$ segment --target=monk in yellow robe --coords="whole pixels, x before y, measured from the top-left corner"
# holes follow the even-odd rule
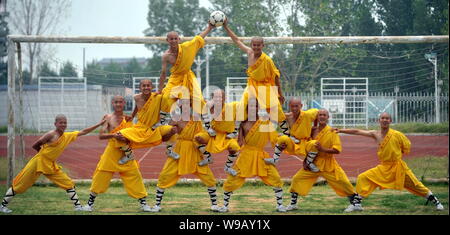
[[[180,157],[178,159],[168,158],[167,159],[159,176],[156,191],[156,203],[154,207],[153,206],[151,212],[159,212],[161,209],[161,203],[166,189],[175,185],[180,177],[187,174],[194,174],[208,187],[208,191],[211,201],[211,210],[218,211],[216,189],[216,180],[208,164],[201,166],[198,164],[202,159],[202,155],[198,148],[198,146],[194,141],[194,136],[198,133],[205,132],[200,121],[194,121],[193,122],[189,106],[182,106],[181,120],[171,123],[178,129],[177,141],[174,150]]]
[[[314,129],[312,134],[312,138],[317,141],[315,145],[319,152],[315,162],[315,163],[320,172],[313,172],[302,169],[298,171],[292,179],[290,190],[291,194],[291,202],[287,209],[288,211],[297,209],[297,201],[298,195],[304,196],[308,195],[309,192],[319,176],[325,178],[328,184],[331,186],[338,196],[344,197],[348,197],[351,203],[356,195],[353,185],[350,182],[347,176],[334,157],[335,154],[339,154],[342,150],[341,142],[339,136],[331,127],[327,125],[329,118],[328,110],[322,109],[318,113],[318,120],[319,124],[318,128]]]
[[[161,101],[161,95],[151,92],[153,86],[150,80],[141,80],[140,85],[140,89],[141,93],[135,95],[134,98],[136,106],[131,117],[132,118],[137,115],[138,122],[131,127],[120,130],[117,134],[123,136],[126,140],[126,142],[122,142],[120,148],[125,151],[125,156],[119,160],[119,164],[124,164],[133,159],[132,149],[147,148],[161,144],[163,141],[163,136],[170,133],[173,135],[176,131],[169,125],[160,126],[155,129],[150,128],[158,121],[158,114]],[[178,157],[170,151],[172,146],[168,144],[167,146],[170,157]]]
[[[213,120],[211,121],[212,129],[216,133],[212,137],[205,132],[198,133],[194,136],[194,140],[198,146],[199,150],[203,155],[204,159],[198,164],[201,166],[212,163],[212,159],[211,154],[219,153],[226,150],[229,152],[226,164],[224,168],[225,172],[229,174],[236,175],[237,173],[231,167],[238,154],[240,147],[237,140],[237,129],[235,129],[235,121],[236,106],[237,102],[225,103],[225,95],[224,90],[218,89],[213,92],[213,97],[212,102],[208,102],[207,107],[211,107],[209,111],[211,111]]]
[[[161,120],[152,127],[154,129],[161,125],[167,125],[170,121],[171,117],[170,117],[175,101],[179,99],[187,99],[191,103],[190,105],[197,114],[203,114],[202,109],[204,106],[205,102],[202,95],[201,89],[194,74],[191,69],[192,65],[199,50],[204,47],[205,42],[204,39],[206,35],[215,27],[208,23],[207,27],[203,32],[196,36],[191,40],[180,44],[181,40],[177,32],[173,31],[168,33],[166,39],[169,45],[169,49],[162,54],[162,67],[159,82],[159,92],[162,93],[162,100],[159,118]],[[164,88],[166,73],[168,64],[172,65],[169,79]]]
[[[313,172],[319,172],[319,170],[313,162],[319,151],[315,148],[316,140],[311,139],[312,124],[316,126],[318,110],[314,108],[304,111],[302,111],[303,104],[299,98],[292,98],[289,102],[290,112],[285,114],[291,127],[291,135],[301,141],[297,143],[286,135],[279,136],[274,149],[274,154],[272,158],[265,160],[275,165],[277,163],[282,152],[301,157],[304,161],[303,166],[305,170],[309,170]]]
[[[247,76],[248,74],[247,86],[242,96],[241,102],[244,108],[248,105],[247,101],[251,98],[257,98],[259,105],[260,105],[259,116],[269,116],[271,122],[278,124],[283,134],[288,136],[294,140],[297,144],[299,141],[295,137],[290,135],[290,129],[284,113],[282,109],[282,103],[284,103],[285,99],[282,93],[280,81],[280,73],[271,58],[261,50],[264,48],[264,40],[260,37],[253,37],[251,40],[251,48],[245,45],[228,26],[227,20],[225,20],[223,27],[231,38],[238,46],[241,50],[247,54],[248,58],[248,63]],[[246,119],[246,114],[244,114],[244,118]]]
[[[272,164],[268,164],[263,160],[270,157],[268,153],[264,151],[264,148],[269,141],[273,145],[274,145],[277,135],[276,129],[271,125],[269,120],[261,120],[257,115],[257,121],[248,121],[242,122],[241,127],[240,136],[244,143],[241,148],[239,156],[233,168],[237,173],[236,175],[229,174],[223,186],[224,192],[224,203],[223,207],[219,208],[219,212],[227,212],[230,198],[233,192],[241,187],[245,183],[245,179],[256,176],[260,177],[265,184],[273,187],[277,203],[276,210],[280,212],[285,212],[286,208],[282,204],[282,199],[283,191],[282,189],[283,183],[276,167]],[[256,99],[250,99],[249,101],[248,110],[249,114],[257,112],[257,103]]]
[[[136,160],[131,160],[124,164],[117,163],[124,153],[117,146],[121,146],[126,139],[122,136],[118,134],[120,130],[131,127],[133,122],[127,121],[123,112],[125,104],[125,99],[121,96],[115,96],[112,101],[114,112],[105,116],[106,120],[100,132],[99,138],[108,140],[108,144],[100,158],[93,176],[90,191],[90,196],[87,205],[83,206],[83,211],[93,211],[94,207],[94,203],[97,195],[106,192],[109,187],[110,182],[115,172],[118,172],[123,182],[125,190],[126,190],[129,196],[138,200],[143,211],[150,211],[150,207],[146,203],[147,192]],[[168,133],[167,138],[170,138],[170,133]]]
[[[62,167],[57,164],[56,161],[70,143],[76,140],[78,136],[86,135],[94,130],[105,122],[105,119],[95,125],[79,131],[69,132],[65,132],[67,125],[67,118],[61,114],[56,116],[54,126],[55,124],[56,129],[48,132],[41,137],[33,144],[33,148],[38,152],[26,165],[18,174],[14,179],[12,186],[7,191],[0,207],[0,212],[7,213],[13,212],[7,206],[8,204],[16,194],[20,194],[26,192],[42,174],[58,186],[66,191],[70,199],[74,204],[74,209],[77,211],[81,211],[82,207],[78,200],[78,196],[75,190],[75,185],[68,175],[61,170]]]
[[[403,154],[409,154],[411,143],[405,135],[398,131],[389,128],[392,121],[391,115],[385,112],[380,115],[379,121],[381,130],[368,130],[346,129],[339,129],[338,132],[342,133],[358,135],[369,137],[375,139],[379,147],[377,154],[380,161],[379,165],[360,174],[357,179],[356,188],[356,192],[360,195],[344,212],[360,211],[363,210],[361,205],[362,197],[367,198],[377,187],[381,189],[390,189],[401,190],[406,189],[413,194],[426,198],[428,203],[429,201],[433,202],[437,210],[445,209],[434,194],[418,180],[406,163],[402,160]]]

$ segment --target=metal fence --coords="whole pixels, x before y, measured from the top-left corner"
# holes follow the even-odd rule
[[[434,93],[424,93],[420,92],[410,93],[374,93],[369,92],[366,105],[368,114],[368,126],[377,125],[378,115],[382,112],[387,112],[392,115],[394,123],[416,122],[423,123],[434,123],[436,119],[435,102],[435,98]],[[92,86],[88,85],[87,92],[86,125],[93,125],[106,113],[111,112],[111,100],[113,96],[118,94],[125,95],[126,88],[116,88],[110,92],[106,92],[113,88],[98,86]],[[32,88],[24,88],[24,112],[25,128],[38,131],[38,119],[40,111],[38,107],[38,90],[35,86]],[[314,94],[297,92],[295,93],[285,93],[286,101],[283,105],[284,110],[288,111],[288,100],[292,97],[300,97],[304,105],[303,109],[316,108],[321,108],[325,106],[321,99],[320,94]],[[441,94],[440,99],[440,122],[448,122],[448,94]],[[6,90],[0,89],[0,102],[5,108],[7,101],[7,97]],[[0,112],[0,126],[6,126],[8,122],[7,112]],[[354,115],[345,115],[346,121],[346,126],[352,126]],[[351,102],[343,102],[347,108],[351,110],[358,107],[351,106]],[[58,113],[61,112],[56,102],[54,108]],[[73,95],[78,92],[85,95],[85,91],[72,91]],[[335,111],[330,110],[332,116],[337,115]],[[130,102],[132,101],[132,95],[130,91]],[[53,92],[58,96],[61,92]],[[74,117],[69,114],[70,118]],[[54,119],[54,112],[52,116]]]
[[[436,106],[434,93],[413,92],[405,93],[383,92],[369,92],[368,101],[368,125],[377,125],[378,115],[383,112],[387,112],[392,115],[394,123],[418,122],[421,123],[436,123]],[[288,102],[291,97],[300,97],[304,106],[303,109],[316,108],[322,108],[322,103],[320,94],[303,93],[299,92],[295,92],[293,93],[285,93],[286,101],[283,105],[284,109],[288,111]],[[448,122],[448,94],[441,94],[439,102],[439,106],[440,122]]]

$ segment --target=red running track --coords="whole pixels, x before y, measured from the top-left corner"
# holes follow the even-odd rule
[[[68,174],[74,179],[90,179],[94,171],[100,156],[106,146],[107,142],[99,140],[97,136],[81,136],[74,142],[70,144],[59,158],[57,162],[68,169]],[[377,165],[379,161],[376,154],[377,147],[374,140],[366,137],[356,136],[342,135],[341,140],[343,147],[343,152],[335,157],[349,177],[357,177],[357,175]],[[414,135],[407,135],[412,143],[411,153],[403,157],[406,159],[431,155],[435,156],[448,157],[449,147],[448,149],[449,140],[448,136]],[[157,179],[166,159],[165,153],[165,145],[161,145],[150,149],[145,149],[135,150],[136,159],[140,162],[140,169],[145,179]],[[293,156],[282,154],[280,161],[277,167],[282,178],[291,178],[302,166],[302,161]],[[213,154],[214,162],[210,166],[215,176],[219,179],[225,179],[226,175],[223,170],[227,153]],[[26,155],[31,158],[36,152],[30,147],[39,136],[25,136],[26,148]],[[7,157],[7,136],[0,136],[0,157]],[[268,145],[265,150],[271,155],[273,154],[273,149]],[[183,178],[197,178],[192,175],[187,175]]]

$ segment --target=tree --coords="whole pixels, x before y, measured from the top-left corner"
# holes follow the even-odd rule
[[[106,73],[105,73],[101,70],[103,69],[101,65],[94,60],[90,63],[87,63],[85,70],[84,68],[84,72],[83,76],[86,77],[87,82],[88,84],[101,85],[104,83],[107,83],[105,82],[106,78]]]
[[[8,12],[3,12],[0,8],[0,84],[7,84],[7,79],[8,81],[7,74],[7,62],[6,64],[7,56],[7,41],[6,37],[9,33],[9,30],[8,25],[6,19],[8,16]]]
[[[205,12],[221,9],[227,16],[231,27],[239,37],[264,36],[358,36],[397,35],[448,35],[448,0],[350,0],[346,1],[314,0],[264,0],[258,1],[210,0],[213,7]],[[424,60],[423,54],[431,49],[429,44],[315,44],[276,45],[271,43],[265,47],[264,51],[271,56],[281,71],[283,91],[293,91],[314,89],[318,90],[321,77],[368,77],[371,90],[382,91],[393,91],[396,83],[411,90],[426,89],[429,85],[419,82],[425,76],[431,76],[431,65]],[[157,36],[164,35],[169,31],[176,30],[187,36],[193,36],[202,30],[208,16],[200,14],[196,17],[192,17],[192,9],[182,1],[173,0],[166,2],[159,0],[152,0],[149,4],[148,22],[150,27],[146,31],[148,36]],[[224,45],[210,45],[210,84],[224,88],[226,77],[246,77],[246,57],[233,43]],[[438,52],[440,77],[444,77],[444,88],[448,86],[448,45],[435,44],[432,50]],[[167,47],[149,46],[148,48],[156,52],[146,67],[146,71],[158,71],[161,67],[160,55]],[[211,32],[209,36],[228,36],[220,27]],[[205,48],[197,54],[204,58]],[[198,6],[198,1],[192,1],[191,6]],[[191,30],[197,25],[197,30]]]
[[[125,73],[136,74],[141,73],[142,71],[142,66],[140,65],[135,57],[133,57],[125,66],[123,69]]]
[[[38,76],[41,77],[54,77],[58,76],[58,73],[50,68],[49,63],[46,61],[44,61],[40,67],[39,70]]]
[[[371,2],[367,0],[341,1],[323,1],[307,0],[301,1],[289,0],[281,1],[283,12],[287,22],[287,26],[286,31],[289,36],[329,36],[378,35],[381,29],[372,16]],[[354,72],[359,63],[348,64],[348,62],[351,57],[361,58],[363,51],[355,49],[359,47],[344,45],[313,45],[301,44],[299,45],[293,45],[292,49],[276,53],[274,57],[278,61],[283,69],[282,74],[285,77],[283,85],[288,90],[318,90],[319,78],[326,76],[352,76],[352,70]]]
[[[59,76],[64,77],[78,77],[77,71],[72,62],[68,61],[66,61],[60,69],[59,74]]]
[[[436,0],[432,1],[424,0],[399,0],[395,1],[381,0],[373,0],[375,5],[377,16],[383,24],[383,34],[388,36],[405,35],[444,35],[448,34],[448,0]],[[448,62],[448,44],[444,50],[442,44],[433,45],[436,49],[429,51],[430,45],[424,44],[396,44],[383,46],[387,50],[396,51],[399,58],[392,63],[392,70],[400,63],[404,63],[405,70],[399,70],[398,73],[405,75],[396,76],[395,79],[403,81],[400,85],[400,89],[404,91],[423,90],[434,91],[434,83],[428,82],[424,82],[424,77],[429,75],[432,67],[431,64],[424,63],[425,61],[424,54],[432,51],[437,53],[438,58],[441,58],[440,62],[439,71],[443,72],[444,83],[443,89],[448,92]],[[414,61],[410,56],[411,51],[418,55]],[[423,71],[421,72],[413,72],[406,68],[415,68],[416,71]],[[431,76],[429,81],[435,78]]]
[[[11,15],[9,23],[11,24],[12,30],[16,33],[26,35],[42,35],[46,34],[49,35],[56,33],[59,25],[66,16],[72,3],[68,0],[41,0],[37,1],[31,0],[16,0],[10,2],[8,6],[10,9]],[[35,68],[39,65],[39,62],[44,53],[50,50],[41,43],[26,43],[24,47],[24,57],[26,58],[28,65],[28,69],[31,75],[31,80],[33,80],[35,72]]]
[[[201,32],[206,26],[206,20],[209,14],[205,8],[199,6],[199,0],[193,0],[187,1],[181,0],[149,0],[149,10],[147,19],[149,27],[143,31],[146,36],[166,36],[167,33],[171,31],[177,31],[182,36],[192,36]],[[159,54],[168,48],[160,45],[147,45],[145,46],[154,52],[154,53]]]

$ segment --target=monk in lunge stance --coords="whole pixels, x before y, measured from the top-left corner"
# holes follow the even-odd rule
[[[119,130],[118,135],[125,138],[125,142],[121,142],[122,146],[120,148],[125,151],[125,155],[119,160],[119,164],[124,164],[133,159],[132,149],[147,148],[161,144],[163,141],[163,136],[169,133],[173,134],[176,133],[176,129],[168,125],[160,126],[155,129],[150,128],[158,121],[158,114],[161,101],[161,95],[156,93],[151,92],[153,86],[150,80],[140,80],[140,93],[135,95],[134,98],[136,106],[132,115],[132,118],[137,115],[138,122],[131,127]],[[177,158],[179,157],[172,151],[172,145],[168,144],[167,147],[167,152],[170,157]]]
[[[173,31],[168,33],[166,39],[169,45],[169,49],[162,54],[162,67],[159,82],[159,92],[162,93],[162,101],[159,116],[161,120],[152,127],[154,129],[161,125],[167,125],[170,121],[171,117],[170,117],[173,104],[179,99],[189,99],[194,112],[201,118],[202,113],[204,122],[203,125],[212,136],[214,136],[214,134],[210,127],[209,119],[207,113],[201,112],[205,104],[197,79],[191,68],[197,53],[203,47],[205,43],[204,39],[211,30],[215,27],[208,23],[208,24],[205,30],[191,40],[180,44],[181,40],[177,32]],[[169,64],[172,65],[168,82],[164,87],[166,76],[167,68]]]
[[[264,148],[268,142],[275,143],[277,137],[277,133],[273,125],[272,126],[267,118],[267,116],[265,121],[260,118],[257,113],[257,99],[250,99],[248,102],[248,115],[249,120],[241,123],[240,137],[242,138],[243,144],[241,148],[239,156],[233,168],[237,173],[237,175],[229,174],[223,186],[224,194],[224,205],[218,210],[221,212],[227,212],[230,198],[233,192],[241,187],[245,183],[245,179],[256,176],[260,177],[265,184],[273,187],[277,205],[276,210],[280,212],[286,212],[286,208],[282,204],[283,189],[282,191],[283,182],[275,166],[267,163],[263,159],[270,158],[269,154],[264,151]]]
[[[144,185],[142,176],[139,170],[138,162],[134,159],[129,161],[124,164],[119,164],[119,159],[123,156],[123,152],[117,147],[123,145],[123,141],[128,141],[118,132],[133,125],[132,121],[127,121],[123,112],[125,104],[125,99],[121,96],[115,96],[112,101],[114,112],[105,116],[106,121],[100,131],[99,138],[103,140],[108,140],[108,144],[100,158],[92,179],[92,184],[90,190],[90,196],[87,205],[83,206],[83,210],[88,211],[93,211],[96,197],[100,194],[106,192],[109,187],[112,178],[115,172],[118,172],[123,182],[125,190],[133,198],[138,199],[142,211],[150,211],[150,207],[146,203],[147,192]],[[163,135],[163,141],[167,140],[175,133],[176,129],[169,126],[165,126],[165,130],[167,134]],[[145,80],[143,84],[147,84]]]
[[[264,40],[260,37],[253,37],[251,40],[251,47],[246,46],[235,34],[228,26],[227,20],[226,19],[223,26],[227,33],[240,49],[248,55],[248,67],[247,71],[248,78],[247,86],[242,96],[241,102],[245,107],[250,98],[257,98],[259,105],[259,116],[264,116],[269,115],[270,121],[279,126],[283,134],[288,136],[297,143],[300,141],[290,134],[290,129],[283,111],[281,104],[284,103],[285,99],[282,93],[280,81],[280,73],[271,58],[261,50],[264,48]],[[239,122],[235,123],[238,127]]]
[[[299,143],[295,143],[295,141],[285,135],[278,137],[277,143],[274,149],[274,154],[272,158],[265,160],[275,165],[277,163],[282,152],[284,151],[289,154],[298,156],[304,159],[303,166],[305,170],[309,170],[313,172],[319,172],[319,170],[313,162],[319,152],[315,146],[316,140],[312,140],[311,137],[312,125],[316,126],[318,110],[314,108],[304,111],[302,111],[303,104],[299,98],[292,98],[289,102],[290,113],[286,113],[287,120],[291,128],[291,135],[300,141]]]
[[[198,164],[201,166],[212,162],[211,154],[219,153],[228,150],[228,158],[224,169],[226,173],[236,175],[237,173],[231,168],[232,164],[237,157],[240,148],[237,139],[237,135],[233,134],[238,131],[235,128],[235,124],[236,106],[237,102],[225,103],[225,92],[219,88],[213,92],[213,97],[212,101],[208,102],[207,106],[212,115],[211,128],[216,132],[215,136],[211,137],[206,133],[202,132],[195,135],[194,140],[199,147],[200,152],[203,154],[204,159]]]
[[[203,161],[202,154],[199,150],[199,144],[194,140],[195,134],[202,133],[207,134],[203,128],[201,121],[195,121],[189,106],[190,106],[188,100],[182,100],[181,105],[181,117],[179,121],[172,120],[171,125],[177,127],[178,133],[176,143],[174,150],[180,157],[178,159],[168,158],[167,159],[159,176],[156,191],[156,203],[154,207],[153,206],[151,212],[159,212],[161,209],[161,203],[166,189],[174,186],[182,175],[193,174],[197,176],[207,187],[211,202],[211,210],[216,211],[218,210],[216,188],[216,180],[208,164],[200,166],[198,162]]]
[[[344,211],[346,212],[359,211],[363,210],[361,203],[363,198],[367,198],[377,187],[381,189],[392,189],[401,190],[406,189],[414,194],[427,199],[427,205],[430,200],[435,205],[437,210],[445,209],[434,194],[418,180],[406,163],[402,160],[403,154],[408,154],[410,151],[411,144],[408,138],[403,133],[389,128],[392,121],[391,115],[385,112],[379,116],[379,123],[382,130],[339,129],[338,132],[342,133],[358,135],[369,137],[374,139],[379,146],[377,154],[380,161],[379,165],[360,174],[357,179],[356,187],[356,191],[360,196],[354,198],[354,202]]]
[[[56,163],[56,161],[70,143],[76,140],[78,136],[86,135],[94,130],[105,122],[105,119],[95,125],[80,131],[69,132],[65,132],[67,125],[67,117],[61,114],[56,116],[54,125],[56,126],[55,130],[49,131],[37,140],[32,146],[38,153],[32,158],[29,161],[19,174],[14,178],[12,186],[7,191],[0,207],[0,212],[7,213],[13,212],[7,206],[16,194],[22,194],[32,186],[41,174],[45,176],[58,186],[66,191],[70,199],[74,204],[74,209],[77,211],[81,211],[82,207],[79,201],[78,196],[75,190],[75,185],[68,175],[62,171],[60,166]]]
[[[298,195],[306,197],[319,176],[323,177],[336,193],[339,196],[344,197],[348,197],[351,204],[357,195],[347,176],[336,160],[334,156],[342,151],[341,141],[338,135],[331,127],[327,125],[329,118],[328,110],[322,109],[318,111],[318,118],[319,126],[313,130],[312,137],[316,141],[314,144],[318,151],[318,154],[315,163],[319,171],[315,172],[303,169],[299,170],[292,179],[290,190],[291,194],[291,202],[287,209],[288,211],[297,209],[297,201]]]

